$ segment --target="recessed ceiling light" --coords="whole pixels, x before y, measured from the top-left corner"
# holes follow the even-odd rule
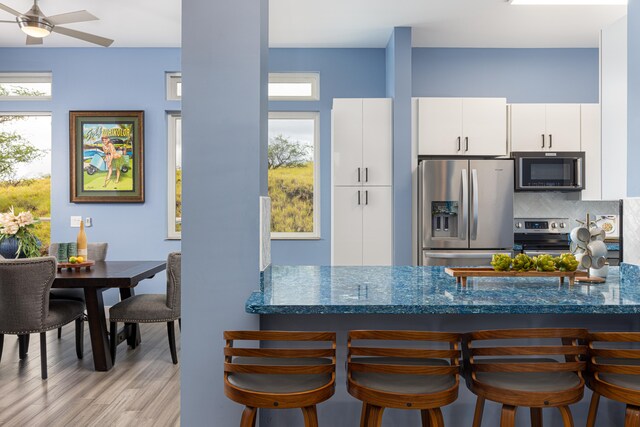
[[[627,5],[629,0],[507,0],[513,5],[551,5],[564,6],[581,5],[600,6]]]

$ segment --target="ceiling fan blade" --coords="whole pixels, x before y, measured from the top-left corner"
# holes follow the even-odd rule
[[[100,45],[106,47],[110,46],[114,40],[83,32],[63,27],[55,26],[51,31],[58,33],[68,36],[76,38],[92,43]]]
[[[43,44],[43,39],[29,36],[27,36],[26,39],[26,44],[29,45],[39,45]]]
[[[0,3],[0,9],[1,9],[15,16],[22,16],[23,14],[10,7]]]
[[[90,21],[100,19],[85,10],[78,11],[60,14],[47,17],[46,18],[48,21],[55,25],[65,24]]]
[[[16,21],[10,21],[4,20],[0,20],[0,23],[7,23],[16,24]]]

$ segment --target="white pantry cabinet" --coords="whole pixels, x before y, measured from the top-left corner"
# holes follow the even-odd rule
[[[334,99],[332,117],[332,265],[391,265],[393,261],[393,242],[392,238],[393,222],[392,151],[393,147],[392,122],[392,100],[387,98],[377,99]]]
[[[388,186],[373,187],[355,186],[333,186],[332,265],[392,265],[393,255],[392,226],[392,187]]]
[[[580,151],[581,137],[581,127],[580,104],[511,104],[511,151]]]
[[[365,99],[334,99],[332,115],[333,119],[332,127],[333,161],[333,185],[364,185],[371,186],[392,185],[392,100],[388,98],[377,98]]]
[[[472,155],[487,156],[506,156],[507,124],[506,98],[418,98],[418,143],[419,155],[425,155],[468,156]]]

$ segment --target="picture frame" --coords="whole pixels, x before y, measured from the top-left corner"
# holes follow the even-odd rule
[[[75,203],[144,203],[144,111],[69,111],[70,127],[70,202]]]

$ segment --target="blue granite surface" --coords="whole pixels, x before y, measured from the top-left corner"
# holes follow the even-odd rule
[[[624,264],[620,267],[610,267],[606,283],[602,284],[569,286],[567,280],[561,287],[557,278],[469,278],[467,287],[463,288],[454,278],[446,274],[443,267],[346,267],[314,266],[271,266],[262,278],[261,290],[253,293],[246,302],[246,312],[258,314],[502,314],[508,313],[519,314],[623,314],[640,313],[640,266]]]

